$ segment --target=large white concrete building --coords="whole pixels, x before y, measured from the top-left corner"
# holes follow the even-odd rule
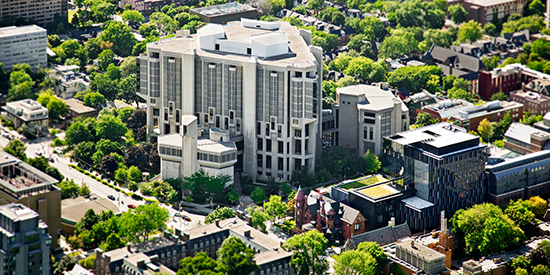
[[[28,63],[34,70],[37,65],[43,68],[47,68],[47,55],[46,51],[47,47],[47,30],[35,25],[30,25],[28,26],[19,27],[13,26],[0,28],[0,61],[3,65],[3,68],[8,71],[11,71],[13,65],[20,63]]]
[[[289,180],[293,170],[304,166],[312,172],[321,150],[319,122],[321,109],[322,77],[322,49],[311,45],[311,33],[306,30],[298,30],[286,22],[268,22],[244,19],[239,22],[231,22],[227,25],[209,24],[199,29],[195,36],[183,31],[178,32],[177,37],[148,44],[146,53],[139,56],[140,96],[147,101],[149,138],[155,141],[158,136],[180,132],[184,114],[197,116],[197,125],[204,129],[217,128],[229,132],[230,140],[236,143],[237,163],[234,169],[241,170],[255,178],[266,179],[271,176],[278,180]]]

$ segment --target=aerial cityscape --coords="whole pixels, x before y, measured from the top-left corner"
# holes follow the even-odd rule
[[[3,1],[0,5],[0,207],[0,273],[10,275],[177,275],[550,275],[550,7],[550,1],[532,0],[231,0],[42,0],[34,1]]]

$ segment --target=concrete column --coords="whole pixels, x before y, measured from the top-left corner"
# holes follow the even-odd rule
[[[252,57],[245,62],[243,72],[243,99],[242,104],[243,114],[242,118],[241,129],[244,139],[243,168],[244,172],[252,175],[255,180],[257,170],[255,153],[256,151],[256,77],[257,59],[256,57]]]
[[[181,107],[182,105],[182,115],[194,115],[195,113],[194,107],[195,99],[195,85],[195,77],[200,77],[195,75],[195,55],[194,50],[190,50],[185,52],[182,59],[182,79],[181,83],[182,87],[182,94],[181,98],[182,102]]]

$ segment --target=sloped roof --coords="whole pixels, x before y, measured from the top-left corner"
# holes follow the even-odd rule
[[[487,69],[485,65],[481,61],[479,58],[470,56],[465,54],[458,53],[449,49],[445,49],[445,48],[434,45],[429,51],[432,58],[440,62],[444,62],[448,61],[454,66],[459,65],[459,69],[466,69],[470,71],[477,72],[481,70]]]
[[[395,226],[388,226],[374,230],[358,235],[352,237],[352,239],[357,245],[363,242],[376,242],[378,245],[383,246],[394,243],[403,238],[412,236],[409,228],[407,223]]]

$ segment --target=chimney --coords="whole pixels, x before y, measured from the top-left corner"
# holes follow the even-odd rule
[[[150,257],[150,261],[153,263],[158,263],[158,255],[154,255]]]
[[[393,216],[390,220],[389,222],[388,220],[388,226],[395,227],[395,219]]]
[[[181,233],[181,229],[176,228],[175,231],[176,236],[181,237],[182,237]]]
[[[220,225],[219,226],[220,219],[216,219],[215,222],[216,227],[218,227],[219,229]]]
[[[184,30],[176,30],[176,37],[179,38],[184,36]]]
[[[184,232],[183,235],[183,241],[189,241],[190,238],[190,234],[186,232]]]
[[[132,253],[131,248],[131,243],[127,243],[126,247],[127,247],[128,252]]]
[[[411,240],[411,247],[415,247],[414,244],[414,240]]]
[[[189,29],[185,29],[184,31],[183,29],[183,35],[185,36],[189,36],[190,34],[190,30]]]
[[[144,269],[145,265],[145,260],[143,259],[141,259],[137,261],[137,267],[143,269]]]
[[[245,237],[250,238],[251,234],[251,230],[249,229],[245,230],[244,233]]]

